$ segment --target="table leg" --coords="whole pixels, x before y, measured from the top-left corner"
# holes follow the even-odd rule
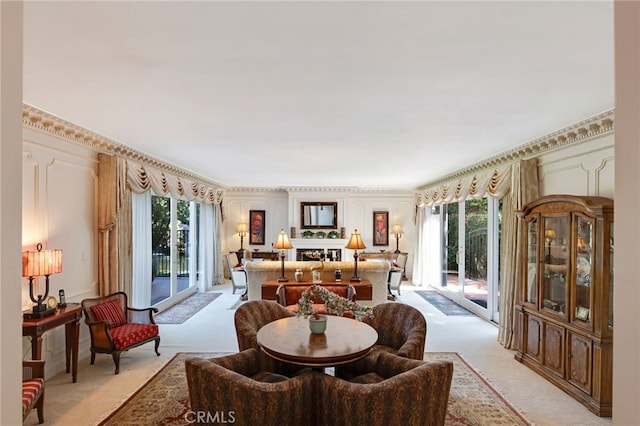
[[[72,340],[73,338],[72,334],[71,323],[65,323],[65,353],[66,369],[66,373],[70,373],[71,359],[71,349],[73,344]]]
[[[66,357],[66,369],[67,373],[72,372],[72,381],[74,384],[77,380],[78,352],[79,338],[79,320],[75,319],[74,321],[65,324]]]
[[[42,337],[43,331],[41,330],[36,330],[35,334],[32,335],[32,340],[31,344],[32,348],[32,360],[39,360],[43,358],[41,358],[42,350]]]

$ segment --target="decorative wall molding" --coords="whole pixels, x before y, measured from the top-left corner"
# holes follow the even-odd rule
[[[603,137],[614,133],[614,108],[578,122],[557,131],[491,157],[465,168],[444,176],[418,188],[422,192],[429,188],[470,175],[490,168],[512,163],[520,159],[528,159],[546,152],[586,142],[596,138]]]
[[[412,195],[415,191],[404,189],[381,189],[369,188],[347,187],[272,187],[229,187],[226,192],[279,192],[294,193],[298,192],[303,193],[355,193],[379,193],[394,194],[405,193],[408,195]]]
[[[77,144],[86,146],[98,152],[115,155],[149,165],[177,176],[184,177],[209,186],[225,189],[225,185],[208,179],[129,147],[91,131],[27,104],[23,104],[22,113],[23,125],[36,131],[56,136]]]
[[[406,191],[399,189],[373,189],[350,187],[229,187],[163,161],[110,139],[27,104],[23,104],[23,125],[37,131],[53,135],[90,148],[99,152],[116,155],[158,168],[172,174],[190,179],[222,189],[226,192],[294,192],[333,193],[337,192],[352,193],[396,193]],[[519,159],[526,159],[549,151],[599,138],[614,133],[614,110],[611,109],[534,140],[525,144],[503,152],[465,168],[449,174],[419,187],[419,191],[484,170],[514,162]],[[411,194],[415,191],[405,190]]]

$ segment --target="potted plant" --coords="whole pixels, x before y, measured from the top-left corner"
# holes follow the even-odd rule
[[[302,293],[300,300],[298,302],[299,309],[297,315],[310,319],[310,328],[312,327],[311,322],[320,321],[322,316],[313,310],[313,301],[323,301],[326,309],[328,313],[341,316],[347,311],[351,311],[356,319],[360,320],[373,317],[373,312],[371,308],[359,304],[336,294],[319,285],[313,285]]]

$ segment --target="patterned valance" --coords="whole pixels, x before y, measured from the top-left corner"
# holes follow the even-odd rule
[[[500,168],[489,169],[469,176],[428,188],[416,194],[416,207],[422,207],[443,204],[460,201],[471,198],[482,198],[487,196],[500,198],[508,192],[511,184],[511,165],[505,165]]]
[[[143,164],[127,159],[127,184],[132,191],[136,193],[143,193],[152,188],[155,194],[160,196],[168,194],[177,199],[186,199],[190,201],[197,201],[209,203],[215,205],[220,205],[223,199],[224,191],[221,189],[206,185],[184,177],[177,176],[155,168],[151,166]]]

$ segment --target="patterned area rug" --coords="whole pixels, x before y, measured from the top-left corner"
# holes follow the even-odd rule
[[[99,424],[101,426],[186,425],[185,415],[189,409],[189,400],[184,368],[184,359],[195,356],[206,358],[226,355],[224,353],[179,353],[118,408]],[[450,426],[515,425],[527,425],[531,424],[477,372],[456,353],[436,352],[426,352],[425,360],[446,360],[454,362],[454,373],[448,406],[446,425]]]
[[[439,310],[446,315],[472,315],[474,314],[452,301],[446,297],[440,294],[435,291],[416,291],[414,292],[420,296]]]
[[[154,321],[158,324],[182,324],[222,294],[223,293],[196,293],[180,302],[154,317]]]

